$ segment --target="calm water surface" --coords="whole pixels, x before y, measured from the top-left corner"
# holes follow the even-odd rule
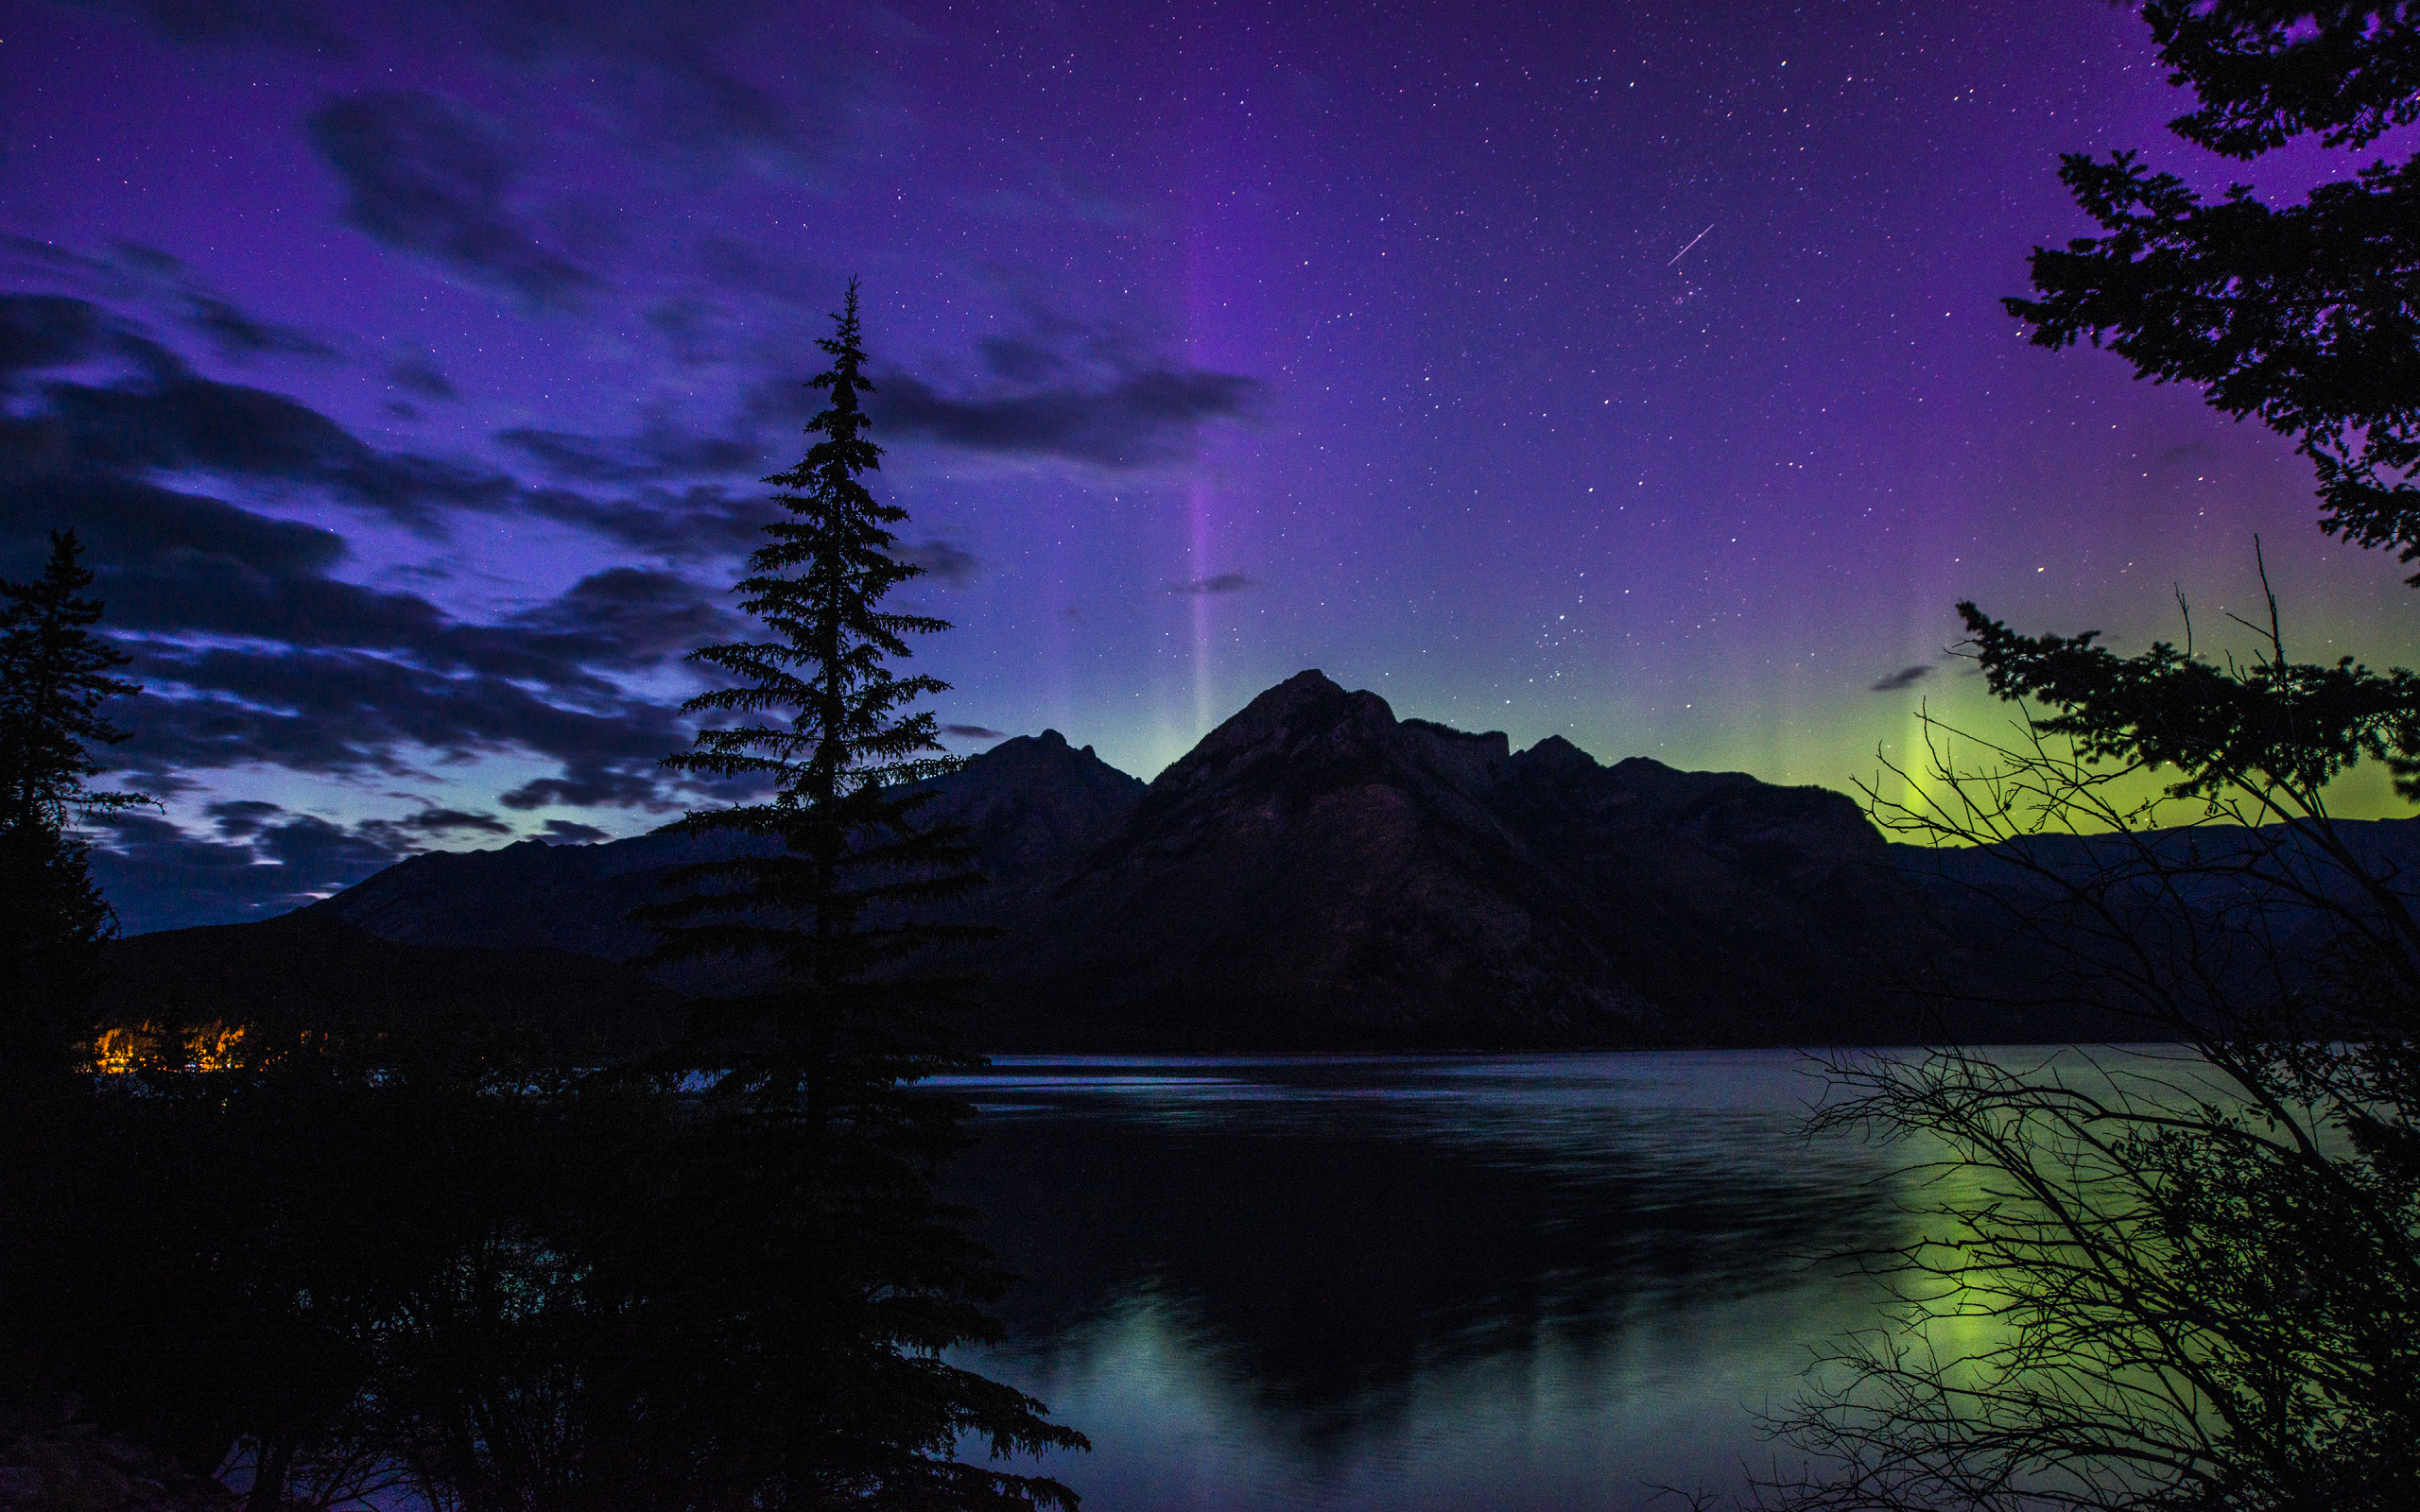
[[[1789,1403],[1816,1344],[1877,1320],[1872,1284],[1842,1280],[1817,1256],[1896,1233],[1892,1153],[1845,1140],[1807,1141],[1802,1124],[1822,1085],[1792,1052],[1411,1058],[1001,1058],[992,1074],[956,1083],[981,1109],[952,1188],[985,1213],[978,1229],[1022,1281],[1002,1310],[1011,1340],[966,1362],[1031,1392],[1094,1441],[1094,1452],[1046,1461],[1094,1512],[1232,1507],[1572,1509],[1637,1507],[1661,1485],[1730,1491],[1788,1452],[1757,1435],[1755,1414]]]

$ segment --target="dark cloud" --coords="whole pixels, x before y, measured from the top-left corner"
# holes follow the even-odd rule
[[[389,656],[355,649],[194,649],[138,642],[130,674],[147,686],[147,696],[124,705],[119,720],[134,736],[111,755],[134,774],[135,786],[152,770],[173,774],[260,764],[334,777],[420,776],[424,761],[454,762],[498,754],[534,754],[559,761],[582,791],[610,796],[556,799],[658,804],[657,758],[687,742],[668,710],[639,702],[579,670],[542,693],[503,675],[437,671]]]
[[[717,287],[757,295],[811,311],[819,318],[829,313],[832,290],[845,281],[846,275],[823,268],[755,241],[711,234],[700,237],[696,251],[699,267]],[[701,321],[710,315],[721,314],[698,304],[684,311],[682,318]]]
[[[139,377],[153,382],[168,382],[188,372],[183,360],[87,300],[55,294],[0,294],[0,394],[23,387],[23,374],[111,359]],[[24,455],[20,445],[17,458],[0,451],[0,472]],[[20,238],[7,238],[9,242],[25,245]]]
[[[981,339],[979,348],[991,371],[1003,379],[1019,384],[1041,384],[1058,376],[1069,368],[1068,359],[1034,341],[1014,337],[994,336]]]
[[[494,438],[526,455],[558,477],[593,482],[623,482],[735,473],[757,474],[766,465],[766,449],[752,438],[720,438],[695,434],[667,423],[658,423],[627,439],[612,439],[521,426],[499,432]]]
[[[1172,593],[1201,595],[1216,595],[1241,592],[1259,586],[1258,580],[1238,573],[1227,573],[1168,585],[1166,591]]]
[[[224,299],[198,293],[188,296],[190,324],[209,340],[223,357],[237,359],[262,355],[287,354],[329,359],[337,355],[334,349],[302,331],[257,318]]]
[[[380,452],[319,412],[279,394],[181,372],[105,387],[59,380],[43,386],[43,408],[27,416],[0,415],[0,483],[30,473],[78,475],[201,472],[322,489],[347,503],[375,511],[422,533],[441,533],[442,512],[450,508],[495,511],[515,502],[521,486],[509,475],[411,454]]]
[[[163,318],[179,321],[203,336],[221,357],[240,361],[266,355],[297,355],[333,361],[341,355],[334,347],[302,330],[258,318],[206,287],[177,257],[151,248],[120,241],[108,258],[92,258],[10,236],[0,246],[13,260],[37,265],[33,276],[97,292],[112,299],[155,308]],[[0,379],[9,371],[65,367],[105,354],[132,358],[137,369],[160,380],[190,375],[185,362],[97,303],[69,294],[54,293],[0,295]]]
[[[701,644],[731,638],[742,628],[739,619],[716,602],[714,594],[676,574],[664,570],[622,567],[605,570],[585,577],[553,600],[518,617],[517,624],[579,639],[582,659],[591,664],[609,660],[617,666],[635,666],[687,651]]]
[[[947,724],[941,727],[943,733],[961,739],[988,742],[1006,738],[1006,732],[977,725],[959,724]]]
[[[527,511],[613,538],[631,547],[676,559],[700,559],[750,549],[762,543],[762,529],[780,510],[764,496],[735,496],[719,485],[700,485],[679,491],[644,484],[617,497],[599,498],[561,487],[525,490],[517,504]]]
[[[121,928],[129,934],[272,917],[352,885],[443,838],[464,835],[508,836],[513,829],[490,815],[433,807],[399,819],[369,819],[347,827],[260,799],[211,803],[204,811],[211,832],[197,835],[163,817],[140,813],[113,815],[103,822],[92,869],[119,912]],[[549,834],[599,830],[555,820]]]
[[[118,911],[122,930],[130,934],[273,917],[352,885],[401,859],[411,850],[385,837],[264,804],[249,804],[236,833],[197,837],[164,818],[135,812],[110,816],[91,859],[94,876]]]
[[[1251,377],[1195,369],[1152,368],[1101,385],[1064,387],[1000,397],[962,399],[943,395],[924,380],[905,375],[881,379],[869,407],[882,431],[995,455],[1058,456],[1110,468],[1125,468],[1184,458],[1197,453],[1203,428],[1214,421],[1249,419],[1258,412],[1266,386]]]
[[[416,593],[341,579],[349,545],[337,530],[265,515],[161,478],[215,473],[239,485],[303,486],[433,532],[457,509],[515,509],[657,546],[673,558],[717,554],[752,535],[771,507],[704,487],[683,491],[644,485],[607,499],[372,447],[325,416],[277,393],[199,378],[178,363],[130,348],[128,329],[95,304],[63,297],[0,297],[0,355],[20,378],[0,421],[0,576],[36,572],[50,530],[74,525],[86,541],[110,629],[134,659],[128,672],[147,690],[112,712],[134,737],[110,753],[127,786],[164,796],[194,790],[203,773],[245,765],[349,781],[382,775],[418,785],[432,765],[502,755],[555,768],[514,790],[507,809],[605,803],[661,811],[700,796],[692,780],[663,771],[659,758],[690,743],[675,712],[632,690],[698,644],[730,638],[737,623],[719,593],[664,568],[626,567],[592,574],[555,596],[492,624],[458,620]],[[202,838],[168,829],[123,833],[122,856],[142,852],[246,899],[292,901],[319,885],[253,876],[251,849],[278,843],[367,865],[447,834],[510,834],[508,819],[461,808],[434,808],[342,831],[250,800],[212,808]],[[133,350],[136,375],[109,383],[44,374]]]
[[[163,278],[183,275],[187,266],[182,260],[163,249],[144,244],[122,240],[113,242],[114,260],[121,266],[150,277]]]
[[[22,563],[45,546],[47,530],[74,526],[88,544],[92,563],[115,576],[140,577],[191,572],[216,560],[263,579],[318,576],[331,569],[346,556],[346,542],[336,532],[298,522],[273,520],[210,498],[134,481],[70,474],[19,481],[0,479],[0,561]],[[111,625],[127,628],[124,609],[112,608]],[[166,623],[184,625],[181,609]]]
[[[329,418],[281,394],[197,376],[168,354],[138,339],[88,301],[47,296],[0,296],[0,390],[9,386],[9,372],[65,367],[107,352],[132,356],[139,371],[128,381],[100,385],[59,379],[39,385],[40,405],[13,414],[0,410],[0,489],[33,479],[128,481],[153,472],[205,472],[319,490],[425,535],[443,534],[449,511],[524,512],[603,534],[630,546],[679,559],[696,559],[751,547],[775,508],[761,496],[735,497],[719,485],[632,482],[605,498],[560,486],[532,487],[505,472],[370,445]],[[624,477],[725,467],[753,443],[686,437],[660,425],[637,438],[618,459],[607,455],[608,443],[553,433],[508,434],[530,450],[577,460],[580,444],[592,448],[587,472]],[[432,369],[419,387],[451,387]]]
[[[388,367],[387,375],[390,381],[426,399],[451,402],[460,397],[457,387],[430,358],[415,356],[399,360]]]
[[[45,529],[74,524],[92,546],[91,560],[103,574],[112,627],[164,635],[192,634],[277,642],[299,648],[356,648],[411,656],[447,672],[469,671],[542,679],[564,672],[567,664],[613,649],[609,640],[572,645],[562,637],[458,624],[418,595],[375,590],[324,576],[345,550],[341,537],[319,527],[267,519],[210,499],[117,480],[41,479],[0,491],[0,552],[14,559],[34,551]]]
[[[547,820],[544,827],[544,835],[552,842],[562,844],[593,844],[613,839],[610,832],[594,826],[559,818]]]
[[[250,837],[287,812],[282,806],[269,800],[222,800],[207,805],[204,811],[221,836],[233,839]]]
[[[925,573],[951,589],[960,589],[973,585],[985,565],[980,559],[954,542],[937,537],[903,549],[898,554],[901,560],[923,569]]]
[[[327,27],[318,7],[300,5],[291,0],[103,0],[95,7],[130,16],[165,39],[182,43],[251,43],[320,48],[342,44],[341,37]]]
[[[729,628],[730,616],[696,586],[661,570],[619,569],[595,575],[505,624],[458,622],[418,595],[369,588],[327,576],[346,553],[341,537],[315,526],[266,519],[219,501],[122,479],[51,478],[0,488],[0,564],[21,576],[38,557],[45,530],[72,523],[86,535],[108,620],[135,659],[129,672],[149,691],[119,711],[135,738],[112,752],[140,788],[175,792],[199,771],[258,764],[337,777],[417,773],[417,763],[517,752],[558,762],[563,776],[524,793],[538,802],[667,804],[657,759],[688,742],[671,711],[624,692],[614,675],[645,671]],[[245,811],[229,809],[222,821],[242,823]]]
[[[561,67],[616,103],[629,119],[632,136],[647,148],[681,159],[794,180],[821,178],[832,150],[849,134],[852,107],[864,92],[852,48],[838,36],[827,36],[818,51],[817,71],[779,95],[759,87],[719,61],[755,29],[774,21],[790,31],[815,23],[814,11],[744,5],[635,5],[579,0],[504,0],[476,10],[478,35],[496,55],[522,67]]]
[[[72,277],[92,272],[98,266],[94,260],[46,241],[12,233],[0,232],[0,255],[45,275]]]
[[[1871,685],[1870,691],[1880,693],[1895,692],[1905,689],[1931,675],[1934,668],[1928,664],[1914,664],[1887,675]]]
[[[562,777],[537,780],[501,795],[500,801],[508,808],[525,812],[553,806],[595,807],[599,806],[642,807],[662,811],[676,806],[661,800],[659,775],[645,767],[599,763],[570,764]]]
[[[722,361],[749,338],[749,322],[719,301],[693,295],[683,295],[657,302],[646,312],[647,323],[669,342],[675,359],[687,366],[702,366]]]
[[[15,372],[62,367],[81,360],[98,350],[110,327],[105,314],[89,301],[65,296],[18,294],[0,297],[0,379]]]
[[[506,201],[518,166],[504,149],[457,109],[424,91],[369,91],[331,100],[309,116],[306,130],[314,147],[348,188],[345,220],[386,245],[425,257],[471,280],[509,290],[533,310],[566,306],[596,281],[592,273],[541,245],[514,217]]]
[[[515,833],[511,827],[492,815],[441,807],[431,807],[399,820],[386,821],[380,820],[365,821],[364,829],[372,823],[392,832],[441,834],[471,833],[509,835]]]

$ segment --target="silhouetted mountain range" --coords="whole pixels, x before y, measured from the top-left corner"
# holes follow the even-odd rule
[[[1684,774],[1642,759],[1606,768],[1558,738],[1513,756],[1503,733],[1469,734],[1420,720],[1399,721],[1377,695],[1347,692],[1314,671],[1266,692],[1151,782],[1107,838],[1077,850],[1011,894],[1009,936],[987,954],[1002,1042],[1171,1048],[1715,1043],[1867,1035],[1877,946],[1905,925],[1917,901],[1890,872],[1880,838],[1845,797],[1812,788],[1778,788],[1738,774]]]
[[[1605,766],[1559,737],[1514,754],[1505,737],[1396,718],[1384,700],[1307,671],[1263,694],[1147,785],[1051,732],[1006,741],[940,783],[927,814],[967,825],[990,881],[958,914],[1002,926],[1002,937],[971,953],[993,985],[974,1038],[993,1049],[1225,1050],[1801,1043],[2097,1036],[2092,1024],[1920,1010],[1902,988],[1971,982],[1982,968],[1971,944],[1984,903],[2023,884],[2001,858],[1891,847],[1848,797],[1821,788],[1774,786],[1743,774],[1683,772],[1639,757]],[[379,971],[395,980],[460,973],[465,956],[416,967],[415,950],[579,961],[633,1025],[662,1009],[631,968],[651,938],[623,916],[658,898],[670,869],[742,841],[652,835],[612,843],[422,854],[280,921],[140,936],[116,948],[153,983],[171,980],[179,952],[313,948],[323,964],[343,958],[342,938],[382,941]],[[2420,824],[2378,827],[2369,843],[2420,854]],[[2092,861],[2095,842],[2066,840],[2076,865]]]
[[[1211,1049],[1733,1043],[1873,1038],[1881,955],[1921,923],[1922,902],[1891,870],[1888,849],[1848,798],[1817,788],[1780,788],[1740,774],[1685,773],[1638,758],[1606,768],[1558,737],[1515,756],[1504,737],[1396,719],[1384,700],[1308,671],[1264,694],[1147,786],[1051,732],[1006,741],[945,782],[927,814],[967,825],[992,883],[961,910],[1007,932],[973,954],[992,984],[977,1038],[992,1048]],[[427,854],[401,863],[307,910],[406,945],[538,946],[626,961],[648,949],[647,932],[622,921],[673,867],[708,852],[701,841],[654,835],[612,844]]]

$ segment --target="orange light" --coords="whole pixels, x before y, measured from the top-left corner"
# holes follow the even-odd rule
[[[97,1032],[91,1045],[93,1070],[101,1074],[125,1074],[147,1068],[168,1068],[205,1073],[222,1072],[240,1064],[240,1048],[251,1029],[246,1025],[230,1026],[216,1021],[191,1028],[175,1037],[156,1023],[147,1021],[138,1025],[106,1027]]]

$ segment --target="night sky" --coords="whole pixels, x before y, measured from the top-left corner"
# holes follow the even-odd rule
[[[1258,691],[1306,666],[1450,725],[1843,789],[1904,747],[1918,704],[1980,725],[2003,719],[1944,651],[1967,596],[2026,628],[2171,635],[2181,585],[2205,647],[2250,604],[2259,531],[2298,657],[2410,662],[2420,652],[2401,568],[2320,534],[2308,466],[2281,440],[2092,352],[2034,349],[1997,300],[2023,291],[2026,251],[2088,230],[2054,178],[2058,152],[2136,146],[2207,189],[2246,176],[2267,192],[2412,150],[2406,131],[2340,163],[2290,153],[2249,169],[2201,156],[2159,129],[2180,111],[2136,17],[2093,0],[1540,7],[1098,4],[830,6],[525,0],[354,6],[195,0],[82,6],[0,0],[0,575],[35,572],[45,528],[77,525],[146,696],[116,707],[131,777],[166,809],[116,819],[98,867],[130,930],[262,917],[422,849],[636,833],[700,802],[654,764],[684,744],[685,649],[741,632],[726,590],[767,509],[758,477],[796,460],[820,335],[849,275],[863,278],[884,494],[912,510],[913,603],[959,627],[919,649],[958,751],[1050,726],[1148,778]]]

